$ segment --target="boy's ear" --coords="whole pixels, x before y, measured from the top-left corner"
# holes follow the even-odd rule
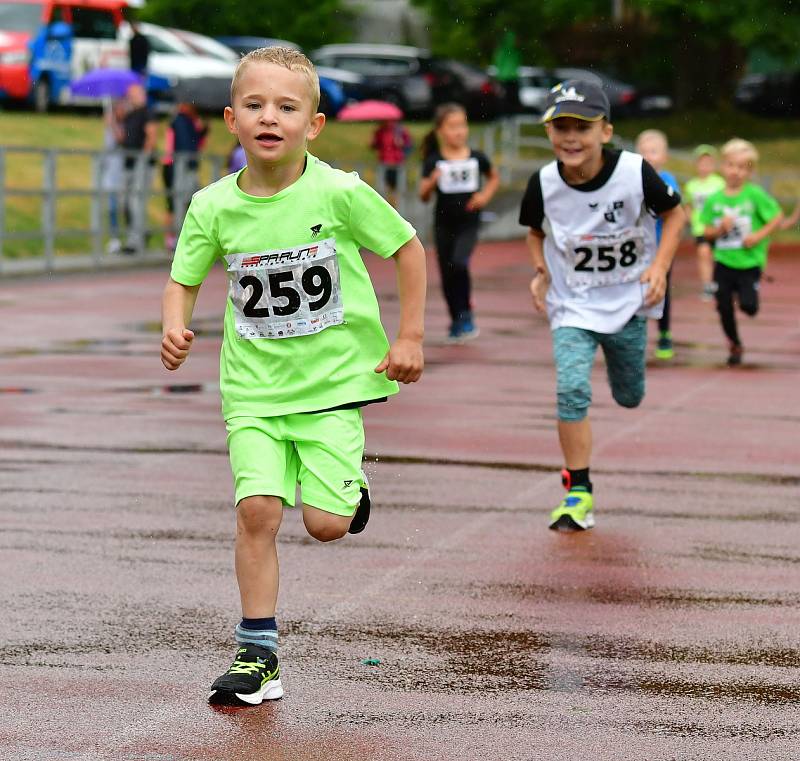
[[[315,139],[321,132],[326,122],[326,116],[322,113],[317,113],[312,116],[307,134],[307,140],[310,141]]]
[[[238,128],[236,124],[235,114],[233,110],[230,106],[226,106],[224,110],[224,120],[228,130],[231,134],[238,135]]]
[[[609,122],[605,121],[603,124],[602,134],[602,142],[605,144],[610,142],[613,136],[613,125]]]

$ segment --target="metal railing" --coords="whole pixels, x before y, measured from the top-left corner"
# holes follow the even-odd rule
[[[196,186],[195,155],[178,153],[174,155],[172,188],[154,188],[153,176],[161,164],[160,157],[133,151],[94,151],[90,150],[0,146],[0,272],[39,270],[53,271],[65,267],[87,265],[99,266],[124,260],[122,256],[109,256],[106,243],[115,235],[112,229],[113,209],[117,207],[125,221],[119,231],[130,241],[137,241],[133,248],[138,253],[146,252],[148,238],[170,232],[163,219],[154,222],[153,199],[172,199],[177,229]],[[208,156],[202,159],[206,176],[211,181],[220,178],[224,165],[224,157]],[[108,179],[109,162],[117,164],[119,170],[115,181],[110,183]],[[58,246],[64,239],[72,239],[73,246]],[[72,171],[64,172],[64,161]],[[83,181],[75,184],[76,174]]]
[[[161,157],[134,152],[0,146],[0,276],[23,272],[51,272],[65,269],[111,267],[140,262],[169,261],[171,253],[163,243],[169,235],[177,233],[194,189],[217,180],[228,171],[224,155],[175,153],[172,188],[167,188],[160,177]],[[536,118],[517,116],[473,129],[476,144],[493,159],[501,174],[501,189],[487,214],[481,237],[497,239],[519,237],[523,232],[517,223],[518,203],[529,176],[552,156],[549,141],[538,131]],[[386,169],[372,161],[338,165],[342,170],[355,171],[385,197],[414,225],[423,240],[430,240],[432,209],[417,198],[420,162],[413,157],[395,173],[395,187],[390,189]],[[786,206],[794,206],[800,190],[797,171],[788,171],[759,176],[758,180]],[[116,237],[132,244],[129,256],[108,246]],[[109,161],[123,163],[117,181],[109,182]],[[687,151],[672,151],[672,156],[688,165],[693,159]],[[166,202],[168,195],[174,208],[173,226],[167,226]],[[117,205],[120,232],[114,232],[112,208]],[[631,147],[618,139],[617,145]],[[678,180],[688,179],[679,172]]]

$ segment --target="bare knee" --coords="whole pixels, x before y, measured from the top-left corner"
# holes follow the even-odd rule
[[[237,504],[237,533],[256,536],[261,535],[276,535],[281,523],[283,512],[283,503],[277,496],[258,496],[245,497]]]
[[[351,521],[351,517],[337,515],[314,508],[306,508],[303,514],[303,520],[309,535],[321,542],[328,542],[337,540],[345,536],[348,530]]]

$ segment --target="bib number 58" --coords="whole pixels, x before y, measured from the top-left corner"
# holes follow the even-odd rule
[[[251,296],[244,305],[242,311],[246,317],[257,318],[269,317],[271,313],[268,306],[257,306],[264,295],[264,286],[267,285],[270,299],[287,299],[284,305],[273,305],[272,312],[275,316],[291,316],[300,310],[302,302],[301,294],[297,286],[299,285],[306,296],[311,297],[308,302],[309,309],[313,312],[324,308],[330,299],[333,285],[331,275],[325,266],[315,265],[303,271],[300,284],[296,283],[292,273],[288,271],[280,271],[269,274],[266,283],[254,275],[243,276],[238,282],[243,288],[252,287]]]

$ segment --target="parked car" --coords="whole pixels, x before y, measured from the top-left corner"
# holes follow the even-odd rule
[[[434,103],[455,102],[463,104],[471,119],[491,119],[496,117],[502,112],[505,95],[504,89],[493,77],[477,67],[454,60],[433,58],[423,64],[427,71],[426,76],[432,88]]]
[[[198,53],[174,32],[167,28],[147,23],[139,23],[138,28],[150,44],[148,71],[171,82],[173,99],[192,101],[199,110],[220,112],[229,103],[230,85],[236,64],[235,60],[225,60]],[[120,35],[127,43],[132,33],[127,22],[120,27]]]
[[[757,115],[790,117],[800,115],[800,71],[785,71],[766,74],[749,74],[740,79],[736,87],[734,95],[734,101],[737,106],[749,112]]]
[[[427,51],[414,47],[395,45],[349,44],[334,44],[324,46],[313,52],[311,58],[317,66],[345,70],[363,77],[358,93],[358,99],[371,98],[392,102],[409,115],[429,116],[434,104],[433,90],[431,84],[431,73],[427,64],[431,59]]]
[[[623,117],[659,111],[669,111],[673,105],[672,99],[667,94],[645,93],[635,86],[621,81],[602,72],[593,69],[573,68],[554,68],[554,73],[559,81],[572,78],[593,81],[603,87],[610,101],[612,116]]]
[[[269,38],[254,36],[219,36],[214,38],[219,42],[234,50],[240,57],[260,47],[264,47],[281,46],[299,50],[302,48],[295,43],[285,40],[277,38]]]
[[[579,79],[592,82],[603,88],[608,96],[613,117],[624,117],[639,113],[658,111],[667,111],[673,107],[672,99],[666,95],[642,93],[633,85],[623,82],[597,70],[571,67],[559,67],[555,68],[522,66],[519,71],[519,99],[521,110],[538,114],[543,111],[546,98],[552,87],[567,79]],[[491,67],[488,72],[494,73]]]
[[[235,50],[214,38],[191,31],[174,28],[168,29],[178,37],[196,53],[229,62],[238,63],[240,56]]]
[[[561,81],[552,70],[540,67],[521,66],[519,70],[519,87],[518,92],[519,106],[522,111],[539,114],[543,112],[546,99],[551,89]],[[495,71],[494,67],[489,67],[489,73],[493,75]]]
[[[350,72],[324,67],[317,67],[320,85],[320,110],[327,115],[334,116],[348,100],[360,99],[360,88],[363,78]],[[301,50],[300,46],[292,42],[276,38],[223,36],[212,40],[208,37],[204,39],[217,44],[232,52],[237,62],[241,56],[261,47],[281,46]],[[187,40],[190,45],[192,40]],[[195,33],[189,33],[196,37]]]
[[[118,37],[118,28],[122,21],[122,10],[127,4],[126,0],[41,0],[35,3],[28,0],[0,0],[0,99],[33,103],[37,110],[44,111],[54,104],[74,102],[70,94],[69,84],[91,70],[97,68],[128,68],[128,49]]]

